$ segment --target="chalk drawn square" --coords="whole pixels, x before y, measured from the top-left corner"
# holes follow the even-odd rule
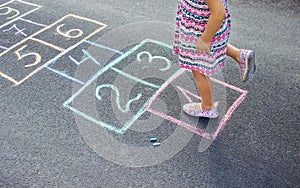
[[[154,45],[152,48],[158,47],[166,49],[166,51],[170,52],[170,46],[148,39],[146,39],[104,67],[90,80],[82,87],[68,100],[64,104],[65,107],[71,110],[78,115],[103,127],[120,134],[124,134],[141,115],[146,112],[146,107],[150,99],[154,94],[164,83],[169,77],[178,71],[178,66],[169,62],[164,59],[154,59],[159,61],[153,63],[165,62],[162,69],[167,73],[161,75],[163,78],[156,79],[152,72],[150,70],[158,71],[157,65],[151,64],[148,67],[149,54],[141,57],[139,62],[133,61],[132,60],[137,59],[138,54],[145,51],[147,45]],[[120,108],[120,106],[124,107],[131,100],[136,97],[139,92],[142,97],[131,104],[135,106],[134,113],[122,114]],[[122,95],[125,93],[126,96],[123,101],[114,101],[118,95]],[[101,105],[99,102],[99,96],[95,95],[99,92],[98,87],[101,87],[101,95]],[[132,92],[135,88],[141,88],[136,92]],[[142,72],[144,74],[135,74],[138,72]],[[155,54],[157,57],[163,54]],[[114,93],[113,97],[108,93]],[[136,71],[131,72],[132,68]],[[147,76],[146,72],[151,73]],[[104,106],[104,109],[98,109]],[[132,64],[135,68],[130,67]],[[135,65],[139,63],[139,67]],[[123,121],[119,122],[120,118]],[[126,92],[122,92],[123,89]],[[86,104],[92,104],[87,106]]]
[[[48,26],[40,32],[33,37],[34,39],[39,41],[42,43],[46,44],[55,48],[61,49],[62,51],[83,41],[86,40],[105,28],[107,25],[101,22],[71,14],[65,16]]]
[[[149,100],[153,95],[157,89],[133,80],[121,75],[110,69],[102,72],[94,79],[86,85],[76,94],[64,104],[64,106],[81,116],[101,126],[122,135],[145,111],[146,107]],[[130,103],[128,102],[137,97],[141,92],[142,96]],[[116,83],[116,78],[125,82]],[[128,91],[128,88],[133,88],[133,90]],[[131,104],[129,108],[127,108],[127,104]]]
[[[15,78],[9,73],[3,72],[0,68],[0,76],[14,83],[15,86],[19,85],[38,72],[50,64],[66,54],[91,37],[106,27],[107,25],[103,24],[103,23],[86,18],[70,14],[63,17],[57,21],[47,26],[16,44],[11,47],[0,53],[0,57],[8,59],[13,57],[9,57],[9,54],[15,53],[19,49],[26,50],[20,54],[17,60],[13,60],[16,62],[21,58],[23,59],[28,58],[35,58],[37,62],[41,60],[42,63],[35,63],[37,66],[41,64],[44,66],[40,66],[28,75],[23,78],[19,80]],[[83,33],[83,30],[77,29],[77,25],[74,29],[67,28],[71,30],[64,31],[59,30],[66,24],[61,22],[66,19],[71,19],[71,21],[80,20],[77,24],[83,22],[90,23],[92,30],[87,33]],[[32,41],[41,46],[41,50],[45,46],[51,48],[55,51],[59,51],[59,54],[55,53],[48,53],[53,55],[51,58],[45,54],[45,57],[42,51],[40,55],[33,50],[25,52],[27,50],[22,48],[28,43],[32,43]],[[61,42],[64,40],[60,40],[61,37],[66,38],[71,40],[62,46],[64,47],[57,46],[53,44],[46,41],[50,39],[48,35],[44,36],[48,39],[42,39],[47,30],[56,28],[57,34],[56,39]],[[44,59],[50,59],[50,60],[44,63]],[[26,46],[26,48],[31,48],[33,47]],[[50,37],[52,41],[54,37]],[[70,24],[73,26],[75,24]],[[94,25],[95,27],[91,26]]]
[[[92,78],[90,77],[94,75],[108,62],[106,61],[111,62],[121,55],[124,54],[123,53],[98,44],[90,41],[85,41],[80,43],[72,50],[67,53],[63,56],[57,59],[47,66],[48,69],[59,75],[82,85]]]
[[[2,28],[11,23],[22,17],[23,17],[35,11],[41,7],[42,6],[38,5],[24,1],[18,0],[12,0],[10,1],[0,5],[0,9],[2,14],[0,16],[0,28]]]
[[[189,95],[200,100],[202,99],[198,95],[196,90],[190,91],[186,90],[184,84],[180,85],[175,82],[183,76],[189,71],[185,70],[181,70],[181,71],[161,87],[151,99],[146,108],[148,112],[149,112],[174,123],[185,128],[201,137],[209,139],[215,139],[226,125],[228,121],[237,107],[241,104],[247,95],[248,91],[241,89],[219,80],[215,78],[211,78],[212,82],[220,85],[227,88],[235,91],[239,93],[239,96],[229,108],[219,122],[213,119],[209,121],[214,121],[218,123],[213,132],[208,131],[204,128],[197,128],[195,124],[191,124],[187,121],[183,121],[183,117],[187,116],[182,110],[182,118],[173,117],[163,112],[161,112],[159,108],[155,108],[155,100],[163,93],[165,89],[171,85],[177,87],[178,93],[182,93],[186,98],[188,94]],[[195,117],[191,117],[188,119],[195,119]],[[186,100],[186,102],[192,102],[187,100]]]
[[[171,46],[153,40],[147,39],[139,44],[139,48],[132,51],[130,55],[124,57],[121,63],[116,64],[111,68],[120,74],[126,75],[130,75],[134,79],[139,79],[147,76],[151,77],[152,76],[160,77],[158,78],[165,80],[169,79],[172,75],[178,71],[178,67],[176,63],[177,59],[173,54],[172,56]],[[161,86],[156,86],[159,87]]]
[[[56,50],[52,48],[41,44],[35,41],[28,40],[20,45],[13,48],[2,56],[1,55],[0,70],[0,76],[5,78],[17,85],[21,83],[42,69],[46,63],[50,61],[53,57],[48,55],[50,54],[54,56],[58,56],[61,52]]]
[[[15,45],[20,42],[24,39],[33,34],[37,32],[41,29],[45,27],[43,24],[34,23],[29,20],[26,20],[21,18],[8,25],[4,27],[0,31],[0,37],[1,35],[0,42],[0,50],[2,51],[6,50],[14,45]]]

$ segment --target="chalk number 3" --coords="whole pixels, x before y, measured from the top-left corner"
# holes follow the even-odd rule
[[[167,64],[168,65],[164,68],[158,69],[161,71],[165,71],[169,69],[170,69],[171,65],[171,64],[170,60],[165,57],[159,56],[154,56],[150,53],[146,51],[142,51],[144,52],[140,52],[137,56],[137,60],[140,62],[141,60],[141,56],[145,54],[146,55],[147,55],[149,59],[148,60],[149,63],[153,63],[151,62],[155,59],[159,59],[165,61]]]

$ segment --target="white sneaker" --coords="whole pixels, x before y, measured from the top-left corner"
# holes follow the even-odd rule
[[[202,110],[202,106],[201,103],[197,103],[193,102],[191,103],[185,104],[183,107],[184,112],[188,114],[189,115],[197,117],[217,118],[218,117],[217,104],[219,103],[215,102],[214,105],[214,106],[211,110],[205,111],[207,110]]]
[[[240,56],[240,69],[241,79],[244,83],[245,82],[249,79],[250,79],[254,76],[255,68],[256,70],[255,59],[255,53],[251,50],[249,50],[241,49]]]

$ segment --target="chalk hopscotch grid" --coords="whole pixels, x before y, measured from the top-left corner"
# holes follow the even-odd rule
[[[149,102],[150,98],[146,101],[137,113],[129,120],[124,124],[122,128],[119,128],[113,125],[107,124],[107,123],[100,120],[96,120],[95,118],[91,117],[77,109],[73,107],[72,107],[71,103],[93,82],[97,80],[100,76],[110,69],[126,77],[142,84],[145,85],[158,89],[161,87],[151,83],[150,83],[128,74],[112,66],[118,65],[117,64],[119,63],[124,59],[129,56],[136,51],[146,43],[154,43],[166,47],[166,45],[160,42],[155,41],[150,39],[146,39],[140,43],[125,53],[124,53],[113,61],[105,66],[101,69],[89,80],[72,96],[63,104],[66,108],[83,117],[88,120],[93,122],[101,126],[117,133],[118,134],[124,134],[131,126],[142,114],[146,112],[146,107]],[[102,47],[106,49],[112,50],[116,52],[121,52],[98,44],[97,43],[98,47]]]
[[[48,65],[56,61],[69,52],[76,48],[80,45],[85,42],[95,46],[108,49],[120,54],[123,55],[124,58],[128,56],[136,50],[146,42],[152,42],[165,47],[172,48],[167,45],[160,42],[147,39],[142,42],[137,46],[125,54],[119,51],[88,41],[86,40],[106,27],[107,25],[97,21],[82,17],[71,14],[65,16],[48,26],[41,24],[44,28],[19,42],[8,48],[3,46],[4,51],[0,53],[0,57],[10,51],[14,48],[24,43],[28,40],[33,40],[55,49],[59,50],[61,53],[41,66],[37,68],[23,79],[18,81],[1,72],[0,71],[0,76],[1,76],[13,82],[16,86],[22,83],[33,75],[38,72],[45,67],[54,72],[74,81],[76,81],[81,84],[84,84],[82,82],[62,73],[57,70],[50,68]],[[120,56],[115,62],[115,64],[112,62],[109,68],[122,75],[137,81],[142,82],[147,85],[153,87],[158,88],[157,93],[147,102],[146,102],[141,111],[139,111],[133,119],[121,129],[115,131],[119,133],[124,133],[139,116],[145,112],[146,110],[168,120],[178,124],[201,136],[208,138],[216,138],[219,133],[223,129],[230,118],[235,109],[242,103],[248,92],[213,78],[211,80],[215,82],[237,91],[241,93],[240,97],[236,100],[232,106],[230,107],[221,121],[217,130],[213,135],[211,135],[202,130],[200,130],[192,126],[161,113],[149,108],[156,98],[169,84],[183,73],[183,71],[179,71],[172,76],[160,87],[146,82],[123,72],[122,71],[112,67],[114,65],[118,63],[118,59],[122,60]],[[94,23],[102,26],[80,41],[76,44],[66,49],[63,49],[59,47],[35,38],[33,37],[53,27],[58,23],[62,21],[68,17],[72,17],[80,19]],[[18,20],[22,20],[24,16],[25,16],[37,10],[42,7],[42,6],[20,0],[13,0],[3,4],[0,7],[4,7],[15,2],[37,7],[25,13],[20,15],[4,24],[0,25],[0,29]],[[105,127],[113,129],[110,125],[106,125],[103,121],[101,124]],[[81,112],[73,109],[74,113],[76,111],[80,114]],[[99,76],[104,72],[100,71]],[[81,114],[82,116],[86,116],[85,114]],[[70,105],[69,107],[71,110],[72,108]],[[68,106],[67,102],[65,106]],[[89,116],[87,118],[91,120]]]
[[[45,67],[46,67],[53,62],[58,60],[58,59],[78,46],[94,35],[102,30],[107,27],[107,25],[103,23],[90,19],[75,15],[71,14],[69,14],[65,16],[35,33],[19,42],[14,45],[1,53],[0,52],[0,57],[12,50],[14,48],[21,45],[22,44],[29,40],[33,40],[39,42],[44,45],[51,47],[55,49],[57,49],[62,52],[61,53],[41,66],[37,68],[28,75],[26,76],[22,79],[18,81],[4,73],[0,72],[0,76],[1,76],[9,80],[14,83],[14,86],[18,86],[32,76],[37,73]],[[62,49],[53,45],[47,43],[42,41],[43,40],[35,39],[34,37],[39,34],[53,27],[68,17],[71,17],[94,23],[101,26],[100,27],[100,28],[91,33],[82,39],[76,44],[66,49]]]
[[[241,93],[241,94],[227,111],[225,115],[220,122],[218,127],[216,131],[212,134],[207,133],[205,130],[196,127],[192,125],[190,125],[175,118],[167,115],[155,110],[151,109],[151,105],[157,98],[171,83],[182,75],[187,70],[180,69],[175,73],[167,80],[160,86],[154,86],[148,83],[143,83],[158,89],[154,95],[149,99],[134,117],[121,128],[118,128],[112,125],[106,123],[100,120],[97,120],[91,117],[70,105],[73,101],[76,98],[93,82],[100,76],[109,69],[113,70],[129,78],[136,80],[139,78],[131,78],[131,75],[124,75],[125,73],[121,72],[121,70],[117,70],[113,67],[119,63],[125,58],[129,56],[143,45],[148,42],[157,44],[171,49],[171,46],[160,42],[149,39],[145,39],[145,40],[112,62],[102,69],[97,73],[81,88],[68,100],[64,104],[65,107],[71,110],[75,113],[101,126],[110,130],[114,131],[119,134],[124,134],[137,119],[146,111],[165,119],[185,128],[194,133],[202,137],[210,139],[215,139],[226,125],[235,110],[243,101],[247,95],[248,91],[244,90],[221,81],[211,77],[212,81]],[[200,99],[202,99],[194,94],[190,94]]]
[[[27,2],[20,0],[12,0],[10,1],[0,5],[0,9],[2,7],[3,9],[3,7],[13,3],[16,2],[23,4],[29,5],[37,8],[33,9],[32,10],[20,15],[21,16],[18,16],[15,18],[1,25],[0,24],[0,29],[12,23],[21,18],[34,12],[42,7],[42,6],[32,3]]]

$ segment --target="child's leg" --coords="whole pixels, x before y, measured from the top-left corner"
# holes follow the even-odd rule
[[[212,92],[213,92],[211,84],[211,82],[210,78],[196,71],[192,70],[192,72],[194,76],[199,93],[202,99],[202,110],[211,110],[213,105],[213,97]]]
[[[238,49],[232,45],[228,43],[227,48],[226,55],[232,58],[239,64],[240,62],[240,49]]]
[[[226,55],[229,56],[234,59],[238,63],[240,68],[241,80],[244,82],[253,77],[256,68],[255,61],[255,52],[254,54],[253,50],[237,49],[237,48],[230,44],[228,44],[227,47]]]

